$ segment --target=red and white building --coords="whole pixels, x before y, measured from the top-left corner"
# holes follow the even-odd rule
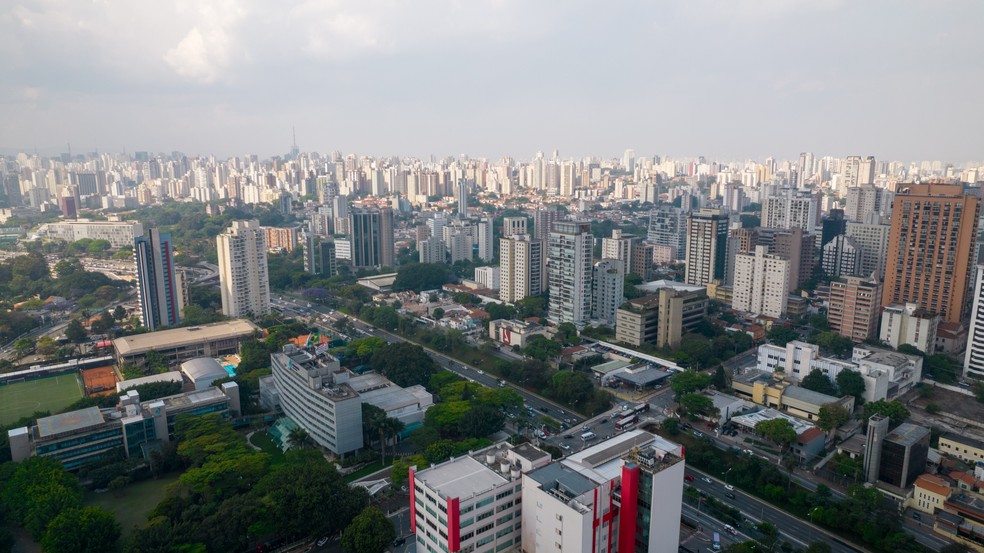
[[[639,550],[654,553],[676,553],[678,548],[685,463],[682,446],[641,430],[625,433],[523,476],[522,519],[522,550],[529,553],[547,551],[594,553],[634,553]]]
[[[413,484],[410,491],[411,529],[416,535],[418,551],[428,551],[454,553],[519,551],[521,543],[521,519],[522,473],[549,465],[551,455],[529,444],[523,444],[514,447],[501,443],[463,457],[452,459],[419,472],[410,469],[409,479]]]

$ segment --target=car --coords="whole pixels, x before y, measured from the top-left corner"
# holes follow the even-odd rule
[[[692,432],[693,436],[700,438],[704,437],[704,435],[702,432],[695,430]]]
[[[569,451],[571,448],[571,446],[566,443],[561,443],[560,446],[562,449],[567,450]]]
[[[734,493],[729,492],[725,494],[726,497],[730,499],[736,499],[736,497]]]
[[[609,422],[608,419],[601,419],[600,422],[602,424],[607,424]]]
[[[318,540],[317,545],[320,547],[324,546],[329,540],[330,538],[329,536],[325,536]]]
[[[749,455],[753,455],[753,451],[749,449],[745,449],[744,452],[745,453]]]
[[[737,535],[737,531],[733,526],[725,524],[724,528],[726,532],[732,535]]]
[[[734,490],[734,486],[729,484],[725,484],[724,488],[727,490],[732,491]]]
[[[568,434],[563,436],[563,439],[572,439],[573,437],[573,435]]]
[[[693,482],[695,480],[694,476],[690,475],[686,475],[685,477],[685,481],[689,482]]]
[[[706,477],[701,477],[701,481],[702,481],[708,484],[713,484],[713,482],[710,478],[705,476]]]
[[[913,512],[912,514],[912,518],[917,521],[921,521],[921,517],[920,513],[916,512]]]
[[[403,545],[407,542],[405,538],[401,536],[393,540],[392,545],[394,547]]]

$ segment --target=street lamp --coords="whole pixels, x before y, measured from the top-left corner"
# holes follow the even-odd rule
[[[735,467],[730,467],[725,473],[725,485],[728,485],[728,478],[729,474],[733,469]]]

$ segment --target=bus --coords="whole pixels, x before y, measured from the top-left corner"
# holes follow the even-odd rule
[[[615,430],[620,431],[624,430],[636,424],[638,420],[638,416],[636,414],[632,414],[622,418],[615,423]]]
[[[645,412],[648,412],[651,406],[647,403],[643,403],[632,408],[632,413],[638,415]]]

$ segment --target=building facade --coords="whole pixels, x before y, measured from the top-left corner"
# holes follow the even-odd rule
[[[134,238],[134,256],[137,269],[137,286],[142,326],[152,331],[168,326],[175,326],[179,323],[183,299],[176,277],[170,233],[161,234],[158,229],[147,229],[144,235]]]
[[[627,301],[616,312],[616,341],[640,347],[645,343],[653,344],[657,347],[678,347],[684,333],[694,330],[706,315],[708,300],[705,288],[676,283],[659,289],[656,293]]]
[[[556,324],[565,322],[582,323],[590,319],[591,307],[593,238],[589,222],[558,221],[553,223],[553,230],[549,233],[547,265],[549,295],[548,319]]]
[[[546,258],[545,243],[528,235],[515,235],[510,237],[500,239],[500,292],[499,296],[502,301],[509,303],[513,303],[529,296],[538,295],[544,291],[546,286],[545,278]]]
[[[920,308],[940,314],[945,322],[960,323],[969,306],[967,297],[971,280],[972,260],[976,239],[976,223],[980,216],[980,197],[964,193],[963,186],[936,184],[902,184],[893,205],[886,272],[882,302],[883,307],[893,304],[909,302],[916,303]]]
[[[352,259],[353,265],[358,268],[373,267],[394,267],[395,262],[393,210],[388,208],[378,209],[358,208],[350,210],[351,243]]]
[[[827,318],[830,324],[831,330],[858,343],[874,338],[877,332],[880,308],[881,285],[878,281],[857,277],[846,277],[848,278],[830,281],[830,294]]]
[[[898,304],[887,305],[882,312],[879,339],[896,349],[903,344],[910,344],[925,353],[932,354],[935,350],[935,343],[940,317],[920,309],[913,302],[902,305]]]
[[[790,269],[789,260],[777,255],[769,254],[767,246],[756,246],[754,253],[748,254],[740,254],[736,255],[732,305],[735,310],[778,318],[785,314],[787,297],[789,293]]]
[[[266,237],[257,220],[233,221],[232,226],[216,237],[221,295],[224,315],[234,318],[245,316],[261,316],[270,313],[270,300]]]
[[[725,275],[726,263],[728,227],[728,217],[717,210],[704,209],[697,212],[690,213],[687,218],[686,237],[686,256],[685,282],[692,285],[705,286],[713,280],[723,280]]]
[[[602,322],[606,325],[611,326],[615,325],[616,311],[624,301],[624,264],[621,260],[613,259],[603,259],[593,265],[591,297],[591,319]]]

